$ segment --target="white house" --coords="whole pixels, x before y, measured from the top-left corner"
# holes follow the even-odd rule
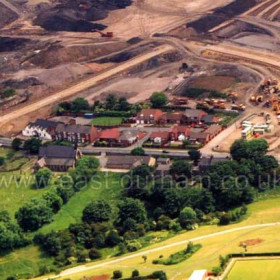
[[[37,119],[34,123],[30,123],[26,126],[24,130],[22,130],[22,134],[23,136],[32,137],[37,137],[44,140],[52,140],[52,133],[55,129],[58,123],[57,122],[41,119]]]

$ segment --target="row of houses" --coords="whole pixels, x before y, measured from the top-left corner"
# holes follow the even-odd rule
[[[26,137],[37,137],[43,140],[63,140],[75,143],[91,143],[97,141],[105,141],[109,143],[118,145],[123,146],[127,146],[131,145],[136,142],[143,137],[146,133],[140,131],[134,130],[126,130],[122,131],[117,128],[103,130],[103,131],[98,130],[95,126],[81,125],[77,125],[74,118],[68,124],[46,120],[41,119],[37,119],[36,122],[29,123],[26,127],[22,132],[22,135]]]
[[[188,125],[195,124],[205,124],[209,125],[218,122],[218,118],[214,115],[208,115],[205,111],[201,110],[193,109],[187,109],[183,112],[179,112],[165,113],[159,109],[144,109],[139,113],[137,114],[136,119],[136,124],[159,124],[163,125],[170,124],[184,124]]]
[[[215,137],[221,132],[223,128],[219,125],[217,124],[213,124],[206,128],[193,128],[188,126],[176,125],[169,130],[171,131],[156,131],[152,133],[149,140],[157,144],[163,145],[171,141],[177,141],[181,142],[187,140],[194,144],[199,143],[204,145],[205,144]]]

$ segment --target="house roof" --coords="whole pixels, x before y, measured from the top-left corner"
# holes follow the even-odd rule
[[[221,131],[222,127],[222,126],[215,124],[212,125],[205,130],[205,133],[214,134],[220,131]]]
[[[176,121],[181,121],[182,118],[184,114],[181,112],[176,112],[172,113],[166,113],[162,115],[161,119],[165,120]]]
[[[126,131],[122,131],[121,136],[120,135],[119,140],[124,141],[129,141],[129,140],[137,138],[139,133],[137,130],[124,130]]]
[[[55,127],[60,123],[53,121],[51,121],[43,119],[38,119],[34,122],[31,122],[27,125],[30,126],[35,126],[40,127],[46,129],[50,128],[51,127]]]
[[[121,134],[118,128],[113,128],[111,129],[107,129],[102,131],[99,138],[102,139],[118,139],[121,135]]]
[[[137,118],[138,118],[150,119],[152,116],[154,120],[157,121],[160,119],[163,114],[163,111],[159,109],[142,109],[142,110],[139,114],[138,112]]]
[[[195,270],[190,277],[189,280],[201,280],[205,279],[205,277],[207,274],[207,270]]]
[[[185,134],[183,135],[188,136],[190,132],[191,128],[190,130],[190,127],[186,126],[174,126],[173,129],[173,133],[180,134]]]
[[[206,115],[202,116],[201,120],[206,123],[212,123],[217,121],[217,117],[214,115]]]
[[[207,139],[207,136],[210,134],[203,132],[192,132],[191,130],[189,138],[192,139]]]
[[[90,126],[81,125],[69,124],[58,124],[56,128],[56,131],[59,132],[76,133],[85,134],[89,134],[93,131],[92,130],[96,132],[97,134],[97,128]]]
[[[57,158],[70,159],[74,159],[76,156],[76,152],[74,147],[72,146],[64,146],[54,145],[50,145],[45,147],[40,147],[39,152],[39,158],[40,158],[44,157],[46,161],[46,158]]]
[[[71,167],[75,165],[75,159],[65,158],[44,158],[46,166],[64,166]]]
[[[152,139],[158,138],[165,139],[169,139],[170,137],[170,132],[166,131],[159,131],[157,132],[152,132],[151,136],[149,137]]]
[[[142,164],[146,164],[149,165],[152,158],[149,156],[140,156],[124,155],[126,156],[120,155],[111,155],[113,156],[108,156],[108,158],[106,166],[109,168],[117,168],[130,169],[137,166]]]
[[[186,109],[184,113],[184,115],[190,118],[197,118],[202,114],[207,114],[204,111],[196,109]]]

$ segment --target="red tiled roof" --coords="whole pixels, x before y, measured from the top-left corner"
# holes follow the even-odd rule
[[[185,134],[183,135],[188,136],[190,133],[191,128],[187,126],[174,126],[172,132],[176,134]]]
[[[164,139],[169,139],[170,137],[170,132],[166,131],[159,131],[157,132],[153,132],[150,137],[152,139],[159,138],[157,137]]]
[[[115,128],[111,129],[103,130],[100,135],[100,138],[103,139],[117,139],[119,138],[121,134],[118,128]]]
[[[168,120],[179,121],[182,119],[183,115],[183,113],[181,112],[177,112],[175,113],[167,113],[163,114],[161,118],[164,120]]]
[[[142,114],[144,118],[150,118],[150,117],[152,114],[155,121],[156,121],[160,119],[160,118],[163,114],[162,110],[158,109],[142,109],[142,110],[139,114],[138,112],[137,118],[143,117],[142,116]]]

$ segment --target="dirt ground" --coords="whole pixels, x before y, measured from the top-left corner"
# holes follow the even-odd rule
[[[174,0],[170,6],[170,0],[135,0],[133,4],[125,9],[112,11],[108,17],[99,22],[109,27],[104,31],[111,31],[115,33],[117,37],[127,39],[138,36],[142,36],[146,37],[154,33],[167,32],[178,26],[178,22],[182,24],[186,23],[188,17],[199,15],[215,8],[231,2],[231,0],[219,0],[215,1],[203,0],[189,0],[185,1],[179,0]]]
[[[208,76],[204,77],[199,77],[194,79],[190,81],[189,86],[191,88],[199,88],[209,90],[222,91],[230,87],[236,82],[236,78],[235,77],[225,76]]]

